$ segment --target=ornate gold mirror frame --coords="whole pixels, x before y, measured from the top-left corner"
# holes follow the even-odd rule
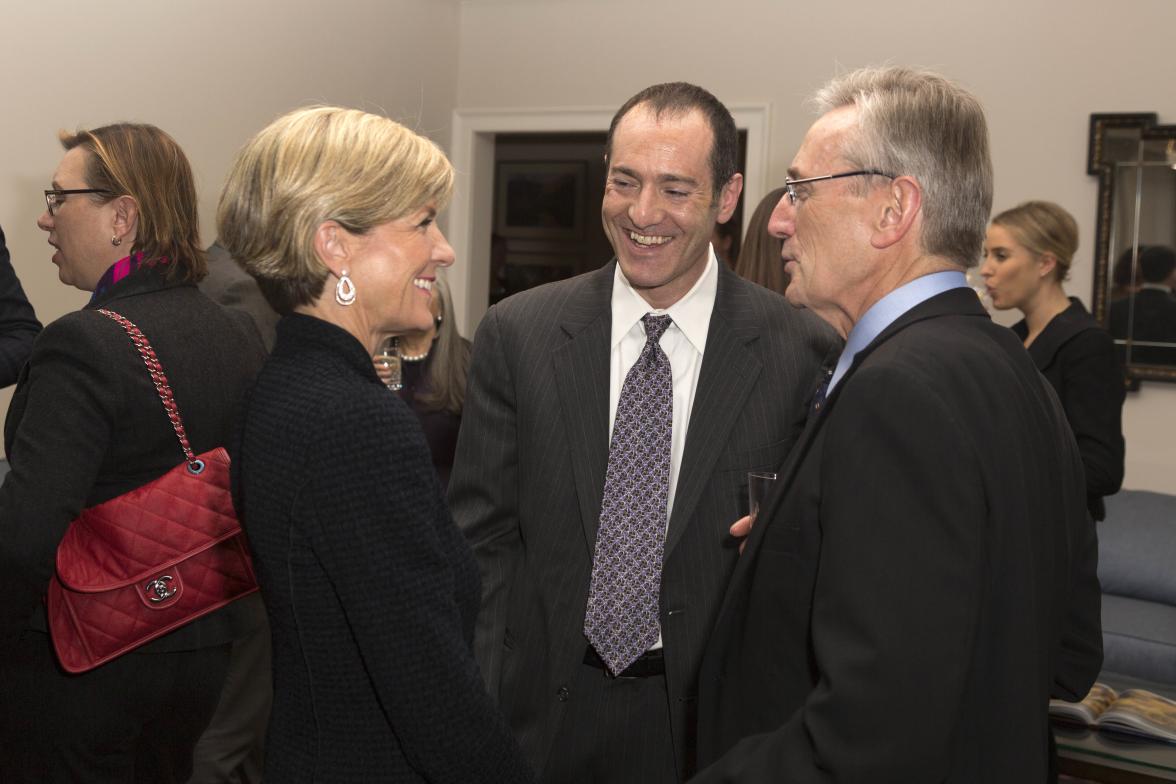
[[[1173,281],[1144,280],[1140,256],[1176,248],[1176,125],[1158,125],[1156,113],[1103,113],[1090,115],[1087,173],[1099,178],[1092,309],[1094,316],[1113,333],[1129,380],[1176,381],[1176,296],[1171,296],[1171,309],[1163,294]],[[1164,313],[1157,315],[1152,305],[1157,304]]]

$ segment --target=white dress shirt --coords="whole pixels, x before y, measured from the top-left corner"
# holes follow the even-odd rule
[[[626,376],[639,357],[646,343],[646,336],[642,317],[648,313],[669,315],[673,322],[661,337],[659,344],[669,360],[672,374],[673,403],[671,445],[671,460],[667,509],[667,524],[673,508],[678,476],[717,290],[718,267],[714,250],[710,248],[705,270],[700,278],[686,294],[667,310],[653,309],[629,283],[617,264],[611,302],[612,328],[610,347],[610,374],[609,421],[610,443],[622,387]],[[660,648],[662,643],[660,638],[653,648]]]

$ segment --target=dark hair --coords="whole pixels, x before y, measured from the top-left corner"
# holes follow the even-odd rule
[[[627,113],[638,106],[647,106],[656,118],[664,114],[680,116],[696,110],[702,113],[710,126],[713,137],[711,152],[712,194],[717,197],[723,187],[737,171],[738,151],[738,134],[734,120],[728,109],[712,94],[703,88],[684,82],[670,82],[651,86],[632,96],[614,115],[607,134],[605,157],[607,162],[611,154],[613,135],[619,123]]]
[[[75,133],[59,132],[59,140],[67,151],[79,147],[87,151],[84,176],[88,187],[110,192],[91,195],[98,203],[106,203],[122,196],[133,197],[139,210],[135,240],[130,250],[131,254],[142,253],[146,261],[168,258],[167,274],[170,278],[193,282],[203,279],[207,270],[204,250],[200,242],[197,200],[191,168],[182,150],[172,137],[151,124],[117,123],[90,130],[80,130]]]
[[[1140,249],[1139,256],[1139,268],[1143,281],[1149,283],[1165,283],[1176,267],[1176,251],[1166,246],[1156,245]]]
[[[782,187],[772,191],[763,198],[752,214],[735,269],[736,275],[780,294],[784,294],[791,278],[785,270],[781,255],[783,240],[772,236],[768,232],[768,223],[772,213],[787,190]]]
[[[1115,263],[1112,272],[1112,282],[1118,288],[1127,289],[1133,285],[1136,272],[1135,257],[1136,252],[1142,253],[1147,246],[1140,245],[1136,248],[1129,246],[1120,254]]]
[[[416,398],[425,410],[444,411],[460,415],[463,409],[466,384],[471,353],[471,345],[458,332],[448,285],[439,275],[434,282],[435,293],[440,303],[440,321],[437,326],[437,334],[432,351],[433,356],[430,364],[428,386]]]

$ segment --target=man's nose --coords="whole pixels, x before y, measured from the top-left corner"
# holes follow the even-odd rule
[[[774,237],[781,239],[786,239],[794,234],[795,209],[787,195],[784,194],[773,210],[768,223],[768,232]]]
[[[641,188],[629,208],[628,212],[630,220],[638,227],[646,227],[655,225],[661,221],[664,213],[657,191],[653,188]]]

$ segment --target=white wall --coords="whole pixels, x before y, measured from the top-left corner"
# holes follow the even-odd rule
[[[803,99],[838,70],[885,62],[922,65],[940,70],[971,88],[985,103],[990,121],[996,177],[995,205],[998,210],[1028,198],[1053,199],[1071,211],[1082,225],[1081,245],[1069,290],[1089,304],[1096,182],[1085,173],[1088,115],[1093,112],[1155,111],[1162,122],[1176,123],[1176,60],[1168,55],[1176,22],[1176,4],[1168,0],[1133,0],[1110,16],[1108,0],[1055,0],[1051,2],[947,0],[842,0],[834,4],[772,0],[462,0],[457,104],[459,108],[617,106],[642,87],[661,81],[686,80],[704,85],[729,104],[772,104],[770,181],[779,182],[812,117]],[[1145,381],[1143,392],[1129,397],[1124,422],[1128,446],[1127,487],[1176,492],[1176,386]]]
[[[772,104],[770,181],[779,181],[811,118],[802,99],[838,69],[885,61],[933,66],[970,86],[987,104],[992,132],[999,209],[1029,197],[1054,199],[1072,211],[1082,224],[1082,245],[1070,290],[1088,301],[1096,183],[1084,173],[1088,113],[1099,111],[1156,111],[1163,122],[1176,123],[1176,60],[1168,56],[1176,6],[1171,0],[1131,0],[1109,25],[1106,0],[1055,0],[1051,2],[948,0],[848,0],[827,4],[773,0],[121,0],[37,3],[10,1],[0,9],[0,90],[6,110],[0,133],[0,216],[18,273],[43,321],[83,305],[87,296],[58,284],[44,237],[33,224],[43,205],[41,195],[60,156],[55,131],[125,119],[153,122],[174,134],[188,152],[198,177],[205,239],[211,241],[216,196],[235,151],[251,134],[284,110],[312,102],[340,103],[388,113],[447,145],[452,108],[614,106],[645,85],[676,78],[702,83],[730,104]],[[1176,386],[1148,382],[1127,404],[1128,486],[1176,491],[1171,445],[1176,443]]]
[[[458,0],[144,0],[65,0],[49,3],[10,0],[0,7],[0,28],[5,34],[0,53],[0,91],[5,107],[0,133],[0,216],[16,270],[43,323],[85,304],[89,295],[59,284],[44,235],[34,224],[44,205],[42,195],[62,154],[55,132],[123,120],[152,122],[175,136],[189,156],[198,181],[203,241],[214,239],[215,206],[223,180],[238,148],[254,133],[282,112],[311,103],[334,103],[385,113],[447,146],[457,86]],[[10,390],[0,395],[0,412],[7,409]]]

